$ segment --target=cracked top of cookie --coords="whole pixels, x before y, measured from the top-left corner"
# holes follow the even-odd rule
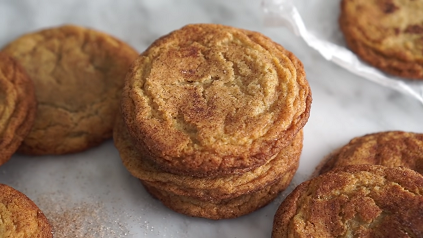
[[[320,171],[320,174],[324,173],[334,168],[347,165],[360,164],[368,164],[381,165],[391,167],[397,167],[402,166],[416,171],[423,175],[423,134],[417,133],[398,131],[388,131],[370,134],[354,138],[347,144],[330,155]]]
[[[127,76],[122,102],[123,116],[130,132],[137,145],[143,148],[162,169],[176,173],[200,176],[204,175],[232,173],[250,170],[263,164],[284,147],[290,144],[296,134],[305,124],[309,116],[311,100],[311,92],[301,63],[293,54],[260,33],[220,25],[204,24],[186,26],[158,39],[136,60]]]
[[[98,144],[111,136],[115,115],[118,110],[118,103],[125,75],[130,65],[138,55],[136,51],[123,42],[107,34],[94,30],[76,26],[67,25],[47,29],[23,35],[10,43],[2,50],[11,55],[24,67],[28,74],[34,82],[38,104],[37,116],[32,130],[20,148],[21,152],[29,154],[60,154],[77,152]]]
[[[1,237],[8,238],[18,237],[25,238],[52,238],[53,236],[51,227],[47,219],[40,209],[24,194],[4,184],[0,184],[0,233]]]
[[[18,62],[11,57],[5,54],[0,52],[0,166],[10,159],[13,153],[17,150],[23,139],[29,132],[34,122],[36,110],[36,102],[34,90],[34,86],[24,69],[20,66]]]
[[[353,165],[339,168],[301,184],[290,194],[280,206],[275,215],[272,238],[293,237],[423,237],[423,176],[412,170],[405,168],[392,168],[375,165]]]
[[[362,58],[371,64],[389,73],[409,78],[423,79],[423,1],[418,0],[342,0],[340,24],[350,48],[354,51]]]

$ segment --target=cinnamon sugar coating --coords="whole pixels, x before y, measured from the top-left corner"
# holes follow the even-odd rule
[[[221,25],[205,24],[198,24],[183,27],[155,41],[134,63],[127,77],[122,100],[122,111],[125,122],[136,145],[147,153],[161,169],[174,173],[184,175],[204,176],[242,173],[263,165],[283,148],[288,146],[307,121],[310,113],[311,93],[301,62],[290,52],[268,38],[259,33]]]
[[[289,185],[297,169],[292,169],[283,174],[282,176],[273,182],[252,192],[246,193],[236,197],[215,201],[205,201],[189,195],[178,195],[166,190],[159,189],[155,187],[143,183],[149,193],[158,199],[166,206],[179,213],[195,217],[199,217],[216,220],[234,218],[242,216],[258,210],[272,201]]]
[[[341,14],[339,20],[341,29],[344,34],[348,47],[366,62],[388,73],[399,76],[411,79],[423,79],[423,1],[401,0],[343,0],[341,6]]]
[[[366,164],[381,165],[389,167],[405,167],[416,171],[421,174],[423,174],[423,134],[417,133],[398,131],[387,131],[385,132],[381,132],[369,134],[352,139],[349,143],[345,145],[331,154],[320,170],[320,174],[327,172],[334,168],[347,165],[362,164]]]
[[[288,237],[423,237],[423,176],[412,170],[400,167],[392,168],[376,165],[353,165],[338,168],[299,185],[285,200],[280,206],[274,218],[272,238]]]
[[[0,237],[5,238],[52,238],[53,236],[51,227],[47,219],[39,208],[24,194],[4,184],[0,184]]]
[[[0,166],[9,160],[12,155],[18,148],[31,129],[35,118],[36,110],[36,100],[34,92],[34,86],[31,80],[18,62],[11,57],[5,54],[0,52]]]
[[[105,33],[77,26],[66,25],[42,30],[24,35],[11,42],[1,50],[11,55],[20,63],[34,82],[38,105],[36,118],[33,128],[20,147],[19,152],[33,155],[52,154],[64,154],[82,151],[98,144],[112,136],[112,130],[125,75],[130,65],[139,54],[125,43]]]
[[[303,135],[302,130],[298,133],[293,142],[265,164],[255,169],[242,174],[227,175],[216,177],[198,177],[181,175],[169,173],[160,169],[147,157],[135,147],[128,133],[121,117],[118,117],[114,132],[114,139],[115,145],[119,151],[123,164],[130,173],[135,177],[140,179],[146,185],[152,188],[174,194],[176,196],[188,196],[199,201],[215,202],[234,198],[260,190],[280,180],[282,176],[289,174],[285,181],[287,187],[298,167],[302,149]]]

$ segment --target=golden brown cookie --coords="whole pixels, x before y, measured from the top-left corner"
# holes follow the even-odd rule
[[[334,168],[347,165],[362,164],[366,164],[381,165],[391,167],[395,167],[402,166],[416,171],[421,174],[423,174],[423,134],[399,131],[385,131],[387,132],[382,132],[370,134],[354,138],[347,144],[330,155],[320,170],[320,174],[327,172]]]
[[[157,40],[136,60],[126,78],[122,102],[122,112],[132,138],[136,141],[136,146],[146,151],[158,166],[169,172],[182,175],[203,176],[241,173],[263,165],[283,148],[288,146],[307,121],[309,116],[311,100],[311,93],[302,64],[291,52],[259,33],[221,25],[205,24],[198,24],[183,27]]]
[[[0,184],[0,237],[5,238],[52,238],[53,236],[51,227],[47,219],[39,208],[24,194],[4,184]]]
[[[392,168],[375,165],[354,165],[341,167],[299,185],[285,200],[280,206],[275,215],[274,220],[272,238],[290,237],[423,237],[423,176],[412,170],[400,167]]]
[[[0,52],[0,166],[9,160],[12,155],[18,148],[21,143],[32,127],[35,118],[36,108],[36,101],[34,91],[34,86],[22,67],[12,58],[5,54]]]
[[[254,192],[278,181],[284,174],[288,173],[293,176],[298,167],[302,148],[303,134],[302,129],[296,136],[293,142],[265,164],[250,171],[245,173],[218,177],[198,177],[179,175],[160,170],[152,161],[148,159],[139,151],[134,146],[121,117],[118,117],[114,131],[114,141],[124,165],[133,176],[142,180],[144,184],[159,190],[167,191],[179,196],[188,196],[198,200],[215,202],[229,199],[241,196],[241,195]],[[292,178],[293,177],[289,177],[289,182]]]
[[[345,37],[348,47],[366,62],[388,73],[399,76],[412,79],[423,79],[423,0],[343,0],[341,6],[341,13],[339,21],[341,29]]]
[[[47,154],[61,154],[78,152],[99,144],[106,139],[111,137],[114,120],[118,107],[118,102],[125,75],[130,65],[137,56],[137,52],[125,43],[104,33],[81,27],[68,25],[43,30],[24,35],[13,41],[2,50],[16,58],[23,66],[34,82],[38,104],[38,109],[34,126],[28,136],[21,145],[19,152],[36,155]]]
[[[276,198],[290,183],[296,171],[296,169],[285,172],[282,177],[272,183],[253,192],[249,192],[233,198],[220,200],[221,201],[206,201],[190,196],[178,195],[165,190],[161,190],[143,183],[148,192],[158,199],[166,206],[179,213],[195,217],[199,217],[217,220],[220,219],[226,219],[239,217],[255,211],[266,205]]]

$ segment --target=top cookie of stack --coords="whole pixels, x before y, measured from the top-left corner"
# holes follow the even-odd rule
[[[146,151],[146,156],[162,169],[171,173],[198,177],[216,176],[246,172],[262,165],[285,147],[289,145],[308,120],[311,102],[311,92],[301,62],[290,52],[259,33],[218,25],[204,24],[186,26],[155,41],[135,62],[128,73],[122,97],[122,108],[123,118],[135,145],[141,150]]]

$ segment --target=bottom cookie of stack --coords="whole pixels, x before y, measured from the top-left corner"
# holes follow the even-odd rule
[[[178,195],[165,190],[161,190],[143,183],[148,192],[163,203],[166,206],[179,213],[191,216],[218,220],[219,219],[223,219],[234,218],[251,213],[266,205],[274,199],[289,185],[292,178],[295,173],[295,171],[289,173],[285,173],[279,180],[256,191],[232,198],[219,201],[218,202],[206,201],[190,196]]]
[[[177,212],[191,216],[213,219],[220,219],[233,218],[248,214],[264,206],[270,202],[289,185],[298,167],[302,148],[303,135],[302,130],[289,145],[265,164],[246,173],[213,177],[198,177],[178,175],[164,171],[159,168],[132,144],[132,140],[122,119],[118,118],[115,126],[114,137],[115,144],[119,151],[123,164],[133,176],[140,179],[148,192],[158,199],[166,206]]]

